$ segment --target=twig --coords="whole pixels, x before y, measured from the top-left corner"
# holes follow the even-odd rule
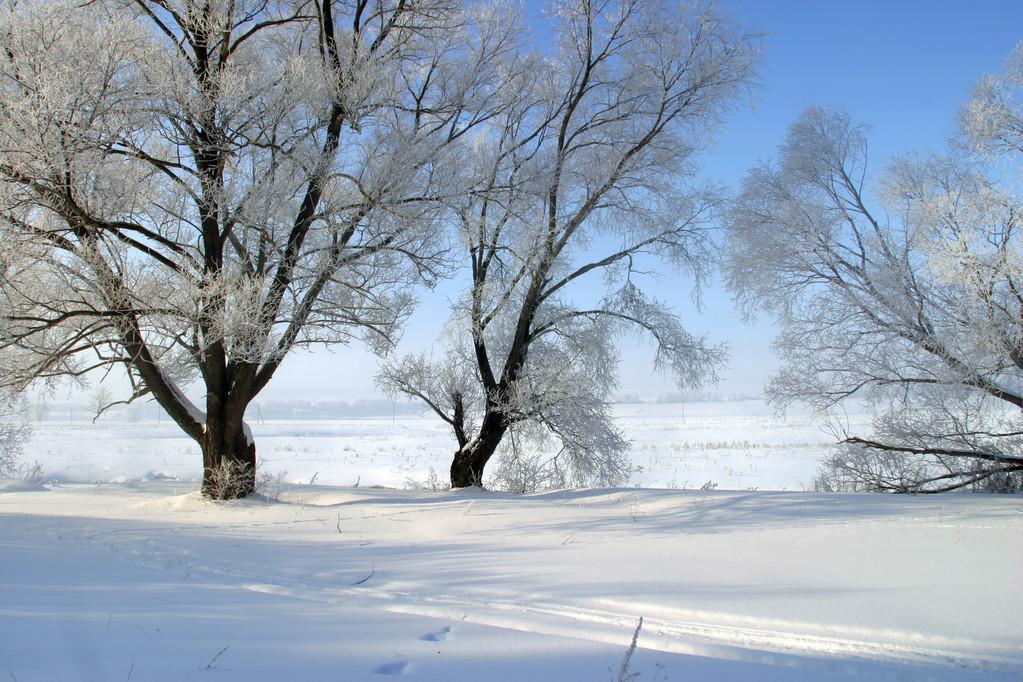
[[[375,565],[371,565],[371,572],[367,576],[360,580],[352,584],[352,586],[358,586],[364,584],[372,578],[375,574]]]
[[[628,670],[630,661],[637,647],[638,639],[643,623],[643,618],[640,617],[632,637],[630,645],[622,661],[617,678],[612,682],[628,682],[636,677],[638,673],[629,675]]]
[[[214,669],[216,661],[229,649],[229,646],[224,646],[207,664],[205,667],[206,670],[210,670]]]

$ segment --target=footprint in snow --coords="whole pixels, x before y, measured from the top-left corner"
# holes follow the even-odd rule
[[[420,637],[420,641],[437,642],[445,640],[451,631],[451,627],[444,627],[436,631],[428,633]]]
[[[381,665],[374,669],[373,673],[380,675],[401,675],[405,673],[410,665],[408,661],[396,661],[382,665]]]

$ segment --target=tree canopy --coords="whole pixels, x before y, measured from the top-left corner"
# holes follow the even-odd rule
[[[512,85],[513,100],[472,139],[467,172],[473,190],[447,203],[470,278],[468,290],[454,308],[444,360],[414,356],[386,365],[381,376],[388,388],[423,400],[452,428],[458,447],[450,472],[453,486],[481,485],[486,464],[505,442],[505,474],[516,488],[620,483],[628,476],[627,444],[611,420],[610,404],[617,379],[618,341],[629,330],[649,334],[656,344],[656,365],[682,386],[697,386],[713,378],[725,351],[687,330],[669,304],[640,285],[643,268],[669,266],[691,275],[698,288],[715,258],[709,226],[721,194],[696,180],[693,160],[708,134],[753,74],[757,40],[709,8],[682,9],[670,2],[555,2],[552,11],[555,45],[552,55],[523,54],[523,76]],[[590,280],[605,291],[596,301],[579,294],[579,284]]]
[[[26,0],[0,9],[0,220],[5,320],[2,342],[10,363],[0,380],[10,386],[104,370],[125,372],[135,389],[128,399],[151,395],[203,450],[206,494],[232,498],[252,491],[255,449],[244,422],[245,409],[295,347],[363,339],[378,349],[392,344],[414,300],[408,285],[435,279],[442,271],[446,240],[437,223],[437,198],[452,193],[451,144],[487,119],[501,83],[500,60],[510,45],[508,29],[481,9],[452,0],[358,0],[99,0],[88,2]],[[192,405],[180,387],[195,379],[202,381],[205,405]],[[217,470],[238,484],[215,485]]]
[[[776,161],[751,169],[729,217],[728,279],[732,291],[747,310],[764,309],[777,315],[781,331],[776,345],[783,364],[768,391],[779,405],[802,399],[826,410],[849,398],[864,398],[876,407],[873,434],[843,433],[843,447],[826,468],[825,487],[930,492],[971,486],[1012,487],[1023,469],[1021,409],[1023,405],[1023,248],[1019,224],[1018,165],[992,166],[992,157],[978,156],[968,143],[1015,155],[1019,118],[1011,114],[1001,88],[986,80],[964,113],[965,133],[944,154],[908,155],[893,160],[872,186],[867,161],[867,134],[847,114],[820,108],[806,110],[792,126]],[[1019,157],[1002,155],[998,161],[1016,165]]]

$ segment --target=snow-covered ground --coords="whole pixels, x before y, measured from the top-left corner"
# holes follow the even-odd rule
[[[620,408],[622,424],[636,445],[637,483],[663,488],[569,491],[523,496],[474,491],[440,492],[400,489],[407,480],[425,480],[431,466],[442,473],[450,447],[446,432],[430,419],[254,423],[260,455],[272,470],[287,471],[278,502],[262,499],[213,504],[195,493],[199,453],[169,425],[164,423],[42,424],[30,450],[57,485],[0,482],[0,677],[18,682],[64,680],[372,681],[396,677],[428,681],[616,680],[638,618],[645,620],[630,668],[643,681],[1023,680],[1023,542],[1023,500],[1017,496],[933,496],[823,495],[792,491],[810,478],[829,439],[806,414],[779,420],[757,402],[676,406],[637,405]],[[709,480],[735,492],[693,490]]]
[[[761,400],[724,402],[620,405],[616,409],[617,421],[633,444],[631,456],[639,470],[629,484],[645,487],[698,488],[710,482],[722,489],[801,490],[811,482],[819,461],[836,439],[811,412],[795,410],[781,417]],[[437,418],[426,416],[300,421],[252,420],[258,455],[266,471],[280,474],[286,482],[398,487],[429,480],[431,467],[443,480],[455,447],[449,428]],[[80,416],[72,422],[52,421],[39,424],[29,455],[45,464],[48,479],[63,482],[120,482],[150,478],[198,479],[201,475],[201,459],[197,446],[167,419],[137,422],[106,418],[96,425]],[[847,416],[848,424],[864,424],[869,420],[865,412]]]
[[[645,619],[631,668],[643,680],[1018,680],[1023,673],[1023,592],[1018,587],[1023,558],[1023,510],[1019,498],[982,496],[914,497],[662,490],[571,491],[521,497],[475,491],[457,493],[292,486],[276,502],[209,503],[183,482],[154,481],[119,485],[74,485],[35,491],[14,483],[0,497],[0,674],[13,680],[371,680],[400,675],[419,680],[608,680],[617,670],[638,617]]]

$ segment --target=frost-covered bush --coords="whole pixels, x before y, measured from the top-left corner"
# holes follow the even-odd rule
[[[27,465],[23,462],[24,446],[31,434],[31,430],[23,401],[9,393],[0,394],[0,478],[37,478],[40,472],[39,465]]]
[[[924,454],[893,456],[889,453],[853,444],[844,444],[821,464],[811,485],[814,492],[937,492],[949,481],[969,481],[961,488],[973,492],[996,493],[1023,493],[1023,474],[1013,471],[992,473],[988,461],[958,457],[936,457]]]
[[[257,464],[256,486],[255,491],[257,495],[262,497],[267,500],[274,502],[279,501],[281,495],[285,487],[285,481],[287,474],[287,470],[281,470],[274,472],[268,470],[264,462],[261,459]]]
[[[433,467],[429,467],[429,472],[425,480],[419,480],[407,477],[404,486],[405,490],[421,490],[434,492],[438,492],[451,489],[445,481],[444,482]]]
[[[243,487],[249,484],[253,477],[252,465],[245,462],[225,460],[213,468],[209,491],[205,494],[213,499],[228,500],[237,498]],[[273,472],[267,469],[264,461],[260,460],[256,466],[258,470],[255,475],[255,487],[253,492],[258,496],[268,501],[275,502],[279,500],[285,486],[286,471]]]
[[[246,462],[226,459],[222,459],[219,463],[206,470],[203,493],[209,498],[219,500],[229,500],[244,496],[251,492],[253,476],[252,465]]]
[[[517,451],[498,456],[497,466],[493,474],[487,481],[487,487],[491,489],[522,494],[567,487],[565,472],[558,467],[556,459],[543,454],[524,454]]]
[[[923,456],[912,458],[883,455],[867,448],[854,446],[843,446],[822,462],[812,483],[812,489],[816,492],[904,492],[911,489],[915,482],[927,477],[932,464],[929,458]]]
[[[626,451],[615,449],[604,449],[576,450],[565,447],[553,439],[545,438],[542,431],[536,431],[529,437],[516,436],[507,443],[498,454],[497,465],[492,476],[487,479],[486,488],[523,494],[547,490],[577,487],[617,487],[625,485],[635,470]]]

